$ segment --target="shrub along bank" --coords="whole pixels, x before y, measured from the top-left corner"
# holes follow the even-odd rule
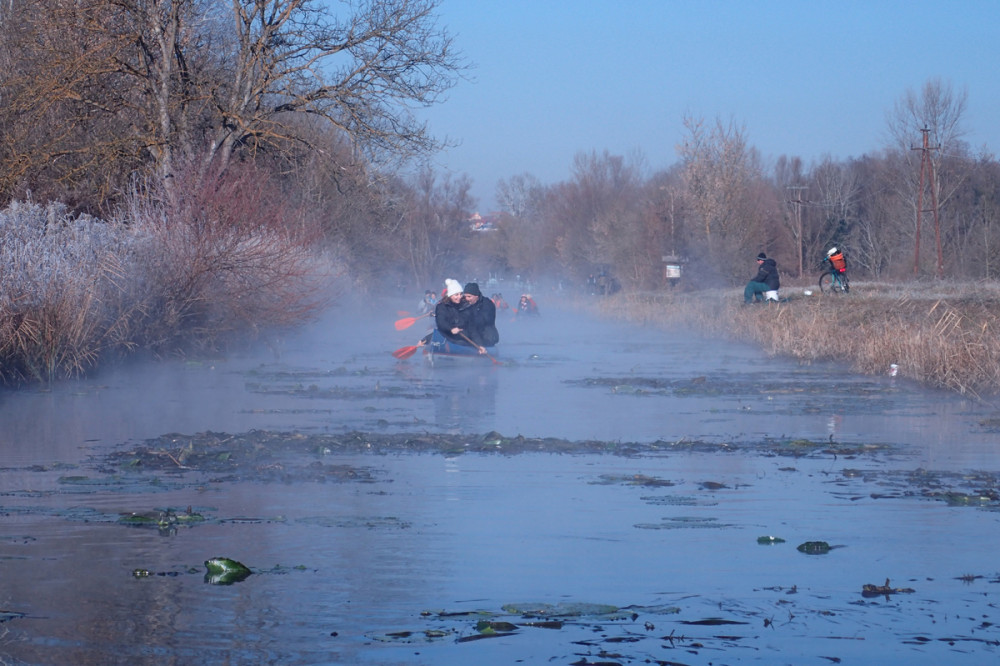
[[[243,216],[237,222],[201,214],[165,216],[157,209],[137,202],[120,218],[109,221],[69,214],[64,206],[16,202],[0,212],[0,382],[10,385],[26,381],[45,381],[82,374],[108,357],[145,349],[164,355],[193,348],[214,348],[231,338],[269,328],[293,326],[310,318],[326,299],[332,262],[317,253],[299,231]]]

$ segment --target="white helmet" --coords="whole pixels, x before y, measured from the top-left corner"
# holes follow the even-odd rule
[[[833,247],[827,252],[827,256],[831,256],[837,253],[837,251],[838,251],[836,247]]]

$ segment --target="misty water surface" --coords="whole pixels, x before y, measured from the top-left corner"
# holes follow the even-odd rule
[[[907,663],[981,662],[997,657],[998,516],[994,501],[959,506],[928,495],[928,487],[955,487],[970,495],[993,484],[998,466],[995,405],[920,388],[900,378],[855,376],[835,364],[803,366],[739,345],[589,318],[540,301],[542,317],[521,322],[500,314],[499,364],[392,359],[391,350],[417,342],[426,327],[393,330],[400,303],[370,304],[365,310],[335,310],[312,327],[250,351],[209,359],[135,363],[47,389],[9,392],[0,397],[3,496],[0,500],[0,611],[0,657],[12,663],[583,663],[590,662],[777,663],[883,662],[905,653]],[[103,456],[170,433],[246,433],[257,429],[309,433],[435,433],[651,443],[663,443],[661,454],[411,454],[332,456],[369,474],[372,482],[325,483],[198,479],[191,472],[145,476],[102,468]],[[512,636],[459,643],[476,632],[473,611],[518,623],[508,608],[533,604],[629,607],[618,614],[570,613],[562,630],[522,627]],[[117,514],[189,506],[212,520],[165,534],[115,524]],[[213,556],[235,557],[256,572],[232,587],[206,584],[202,562]],[[884,584],[912,591],[888,597],[862,598],[862,584]],[[795,546],[815,539],[836,546],[826,555],[803,555]],[[828,442],[857,449],[847,456],[820,452]],[[785,544],[758,546],[761,535],[782,536]],[[707,452],[690,443],[727,444]],[[135,568],[155,574],[135,579]]]

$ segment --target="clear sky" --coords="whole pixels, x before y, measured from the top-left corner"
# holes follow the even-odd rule
[[[928,79],[937,78],[968,94],[964,139],[975,149],[1000,150],[1000,0],[442,0],[438,16],[474,68],[450,93],[445,103],[420,113],[435,135],[462,143],[438,155],[433,164],[440,172],[470,175],[481,212],[493,211],[496,180],[528,172],[547,185],[571,179],[572,158],[579,152],[599,151],[626,156],[640,151],[650,172],[675,164],[685,116],[732,121],[745,128],[748,139],[768,161],[783,154],[800,157],[809,164],[825,155],[844,160],[877,151],[886,145],[886,114],[908,89],[919,90]]]

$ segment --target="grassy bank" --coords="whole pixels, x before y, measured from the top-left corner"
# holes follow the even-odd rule
[[[672,328],[692,328],[709,336],[758,344],[767,354],[788,356],[804,362],[831,360],[846,364],[858,373],[883,374],[895,363],[901,376],[966,394],[984,396],[1000,391],[1000,285],[993,283],[956,284],[944,283],[878,284],[858,282],[849,295],[822,295],[813,287],[783,289],[782,296],[788,300],[777,304],[743,306],[741,290],[628,294],[601,301],[598,307],[607,316]],[[804,289],[813,289],[813,295],[805,296]]]

